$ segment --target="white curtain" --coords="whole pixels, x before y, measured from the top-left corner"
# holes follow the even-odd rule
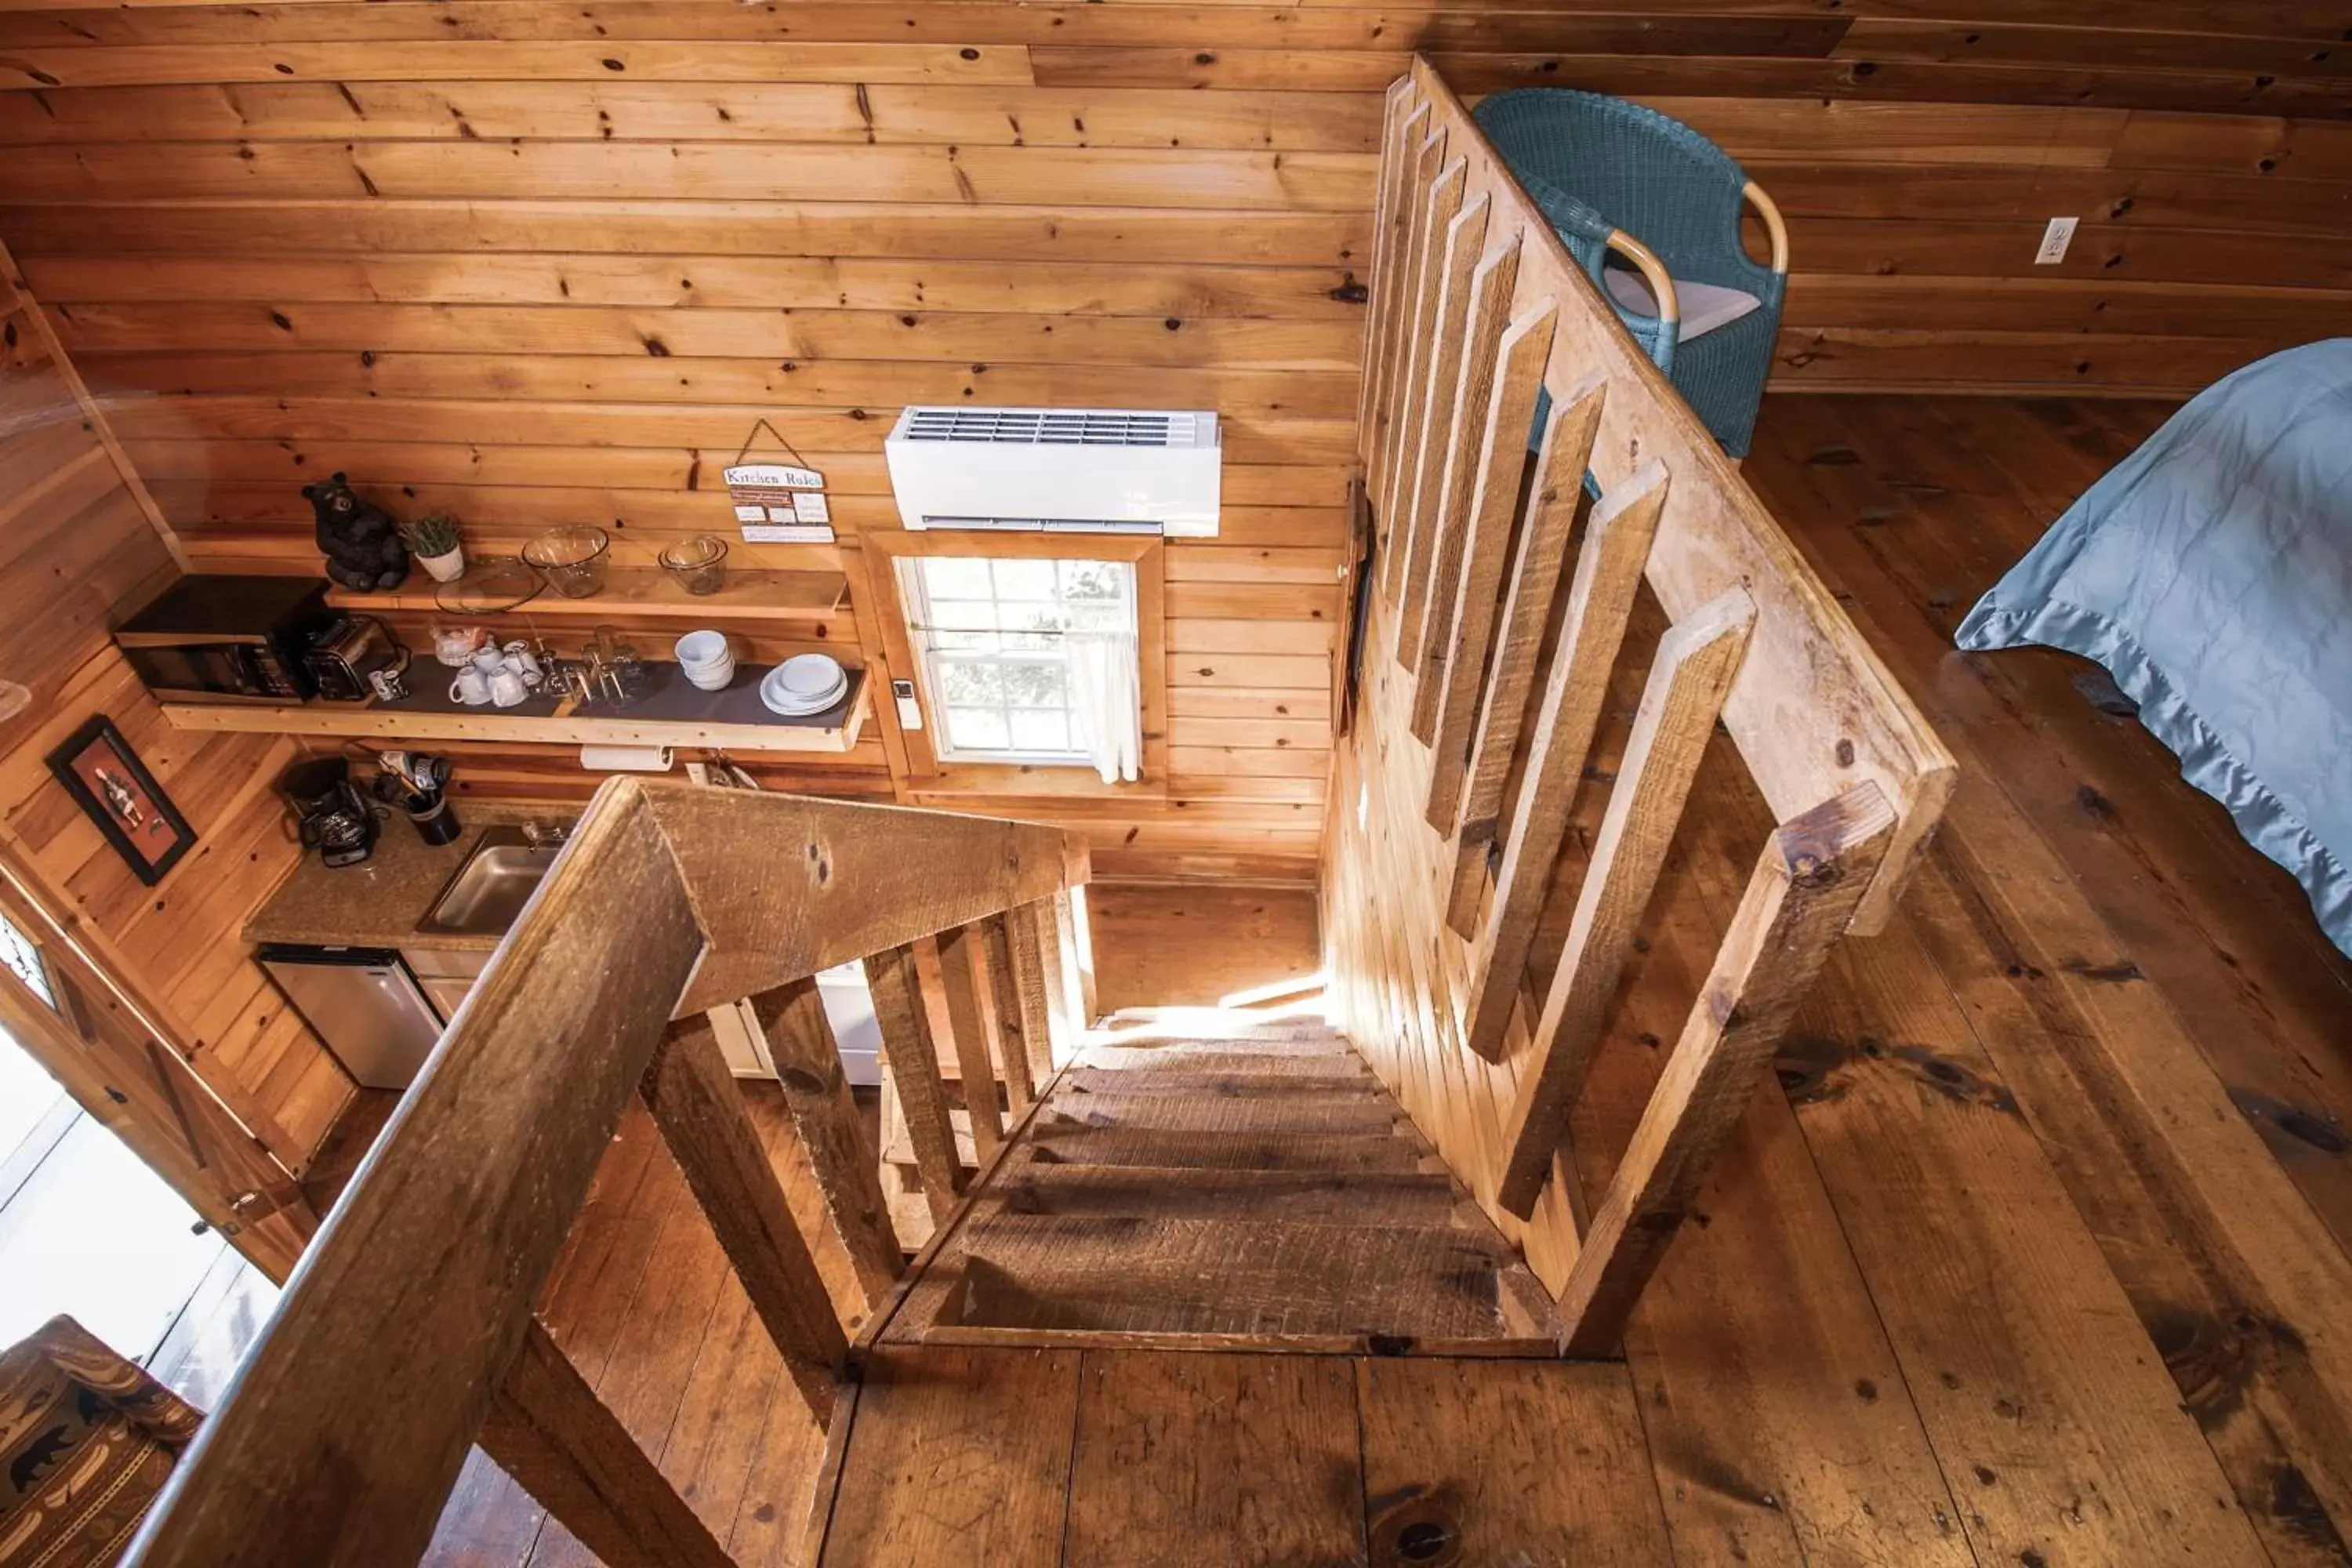
[[[1072,631],[1064,637],[1071,683],[1072,706],[1080,721],[1090,759],[1104,783],[1135,782],[1139,775],[1140,726],[1138,638],[1129,631]]]

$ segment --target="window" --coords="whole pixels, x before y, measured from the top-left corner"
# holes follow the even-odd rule
[[[1090,760],[1084,710],[1075,692],[1066,634],[1076,632],[1136,632],[1135,567],[1127,562],[923,556],[902,559],[898,566],[935,734],[932,742],[940,759],[1083,765]]]
[[[57,1005],[38,948],[15,922],[4,915],[0,915],[0,961],[47,1005],[53,1008]]]

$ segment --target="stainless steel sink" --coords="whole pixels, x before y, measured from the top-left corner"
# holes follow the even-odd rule
[[[488,829],[467,858],[444,888],[416,928],[421,932],[502,935],[514,921],[562,850],[561,842],[533,841],[520,827],[499,826]]]

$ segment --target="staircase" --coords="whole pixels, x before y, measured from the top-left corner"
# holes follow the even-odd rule
[[[1559,1360],[1549,1297],[1342,1035],[1315,1023],[1173,1010],[1118,1015],[1090,1032],[1013,1127],[916,1265],[896,1308],[861,1336],[854,1385],[836,1409],[801,1562],[817,1568],[981,1563],[1122,1568],[1171,1563],[1306,1565],[1668,1561],[1654,1487],[1641,1470],[1633,1393],[1623,1365]]]
[[[971,1192],[968,1206],[922,1268],[883,1342],[1103,1342],[1118,1334],[1302,1350],[1391,1353],[1428,1342],[1531,1339],[1530,1352],[1548,1353],[1549,1297],[1343,1037],[1318,1024],[1251,1025],[1245,1015],[1169,1033],[1147,1014],[1121,1016],[1051,1082],[1039,1106]]]

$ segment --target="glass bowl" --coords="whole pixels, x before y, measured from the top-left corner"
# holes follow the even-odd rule
[[[677,585],[689,595],[700,596],[717,594],[724,584],[728,547],[726,541],[713,534],[704,534],[669,544],[658,552],[659,565]]]
[[[571,525],[536,537],[524,546],[520,556],[562,596],[584,599],[602,590],[609,563],[609,536],[603,529],[591,525]]]

